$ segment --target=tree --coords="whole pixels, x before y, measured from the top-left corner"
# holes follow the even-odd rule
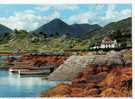
[[[14,31],[15,34],[18,34],[18,30],[16,28]]]
[[[58,37],[59,35],[58,31],[57,33],[56,31],[55,36]]]
[[[55,34],[50,34],[50,37],[53,37],[54,35]]]
[[[43,35],[43,32],[39,32],[40,35]]]
[[[121,45],[121,48],[126,48],[127,47],[127,43],[125,42],[124,41]]]
[[[43,34],[44,38],[47,38],[47,34],[45,33]]]

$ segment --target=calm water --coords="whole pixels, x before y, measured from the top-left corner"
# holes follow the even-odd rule
[[[46,90],[51,87],[55,86],[57,84],[61,82],[58,81],[50,81],[42,80],[41,77],[19,77],[19,75],[12,74],[7,71],[4,71],[0,70],[0,97],[38,97],[42,91]]]

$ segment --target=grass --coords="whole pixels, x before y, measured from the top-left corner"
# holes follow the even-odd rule
[[[71,49],[69,48],[84,50],[90,50],[90,46],[94,45],[97,40],[98,39],[93,38],[89,38],[84,40],[78,39],[80,38],[66,37],[56,36],[45,38],[43,38],[43,37],[39,35],[40,36],[35,36],[29,37],[29,34],[25,31],[21,31],[21,30],[19,31],[14,32],[16,33],[11,33],[11,35],[2,41],[0,43],[0,52],[12,53],[13,52],[31,52],[36,51],[41,52],[50,51],[48,52],[52,51],[63,52],[64,49]],[[130,45],[130,40],[129,42],[129,47]],[[34,42],[33,40],[34,38]]]

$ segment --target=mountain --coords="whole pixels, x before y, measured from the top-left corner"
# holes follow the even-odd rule
[[[77,36],[78,35],[82,37],[86,35],[87,32],[91,32],[95,30],[97,30],[101,28],[100,26],[96,24],[92,25],[86,24],[72,24],[74,25],[70,25],[70,27],[72,31],[72,35],[76,35]]]
[[[0,39],[1,39],[7,35],[13,31],[9,28],[1,24],[0,25]]]
[[[113,39],[115,39],[119,42],[121,43],[125,43],[129,45],[127,46],[132,46],[132,19],[130,16],[129,18],[123,19],[119,21],[115,22],[112,22],[106,25],[100,29],[92,32],[88,32],[87,35],[87,37],[88,35],[90,39],[93,38],[96,40],[94,41],[99,41],[99,42],[101,41],[103,37],[108,36],[109,36]]]
[[[13,31],[9,28],[1,24],[0,25],[0,35],[5,33],[9,33]]]
[[[8,39],[9,35],[9,33],[13,32],[12,31],[11,29],[1,24],[0,25],[0,40]]]
[[[131,30],[132,32],[132,19],[130,16],[129,18],[123,19],[119,21],[110,23],[106,25],[100,29],[92,32],[89,32],[90,36],[95,36],[100,38],[109,35],[107,36],[112,35],[118,34],[118,32],[122,33],[122,35],[131,35],[132,34]]]
[[[12,52],[14,48],[15,50],[32,51],[56,51],[62,51],[65,49],[73,48],[74,49],[89,50],[90,46],[92,46],[99,41],[101,41],[103,37],[107,36],[111,36],[111,38],[115,39],[119,42],[124,46],[126,45],[123,43],[126,43],[128,48],[132,46],[131,32],[132,28],[131,24],[132,22],[132,18],[131,17],[119,21],[110,23],[103,27],[98,26],[100,25],[79,24],[75,24],[69,25],[59,19],[52,20],[52,21],[42,26],[35,32],[29,32],[22,30],[16,30],[9,35],[8,36],[6,32],[11,32],[12,30],[6,27],[2,25],[0,25],[0,30],[3,32],[0,32],[0,36],[1,38],[4,33],[4,36],[2,40],[0,38],[0,53],[1,51]],[[50,35],[51,34],[55,34],[57,31],[58,33],[63,36],[54,36],[46,37],[45,33],[46,34]],[[67,37],[64,35],[62,34],[68,34],[70,33],[69,37]],[[83,39],[77,38],[75,37],[80,37]],[[89,31],[91,32],[86,32]],[[33,35],[30,34],[32,33]]]
[[[50,23],[45,24],[34,31],[32,32],[37,33],[43,32],[41,33],[47,33],[49,35],[56,33],[59,33],[59,35],[68,34],[72,36],[78,37],[83,35],[84,36],[85,36],[84,33],[90,32],[94,30],[96,30],[102,27],[100,27],[100,26],[96,24],[97,25],[82,24],[75,24],[69,25],[63,21],[59,19],[55,19],[49,22]]]
[[[57,32],[61,34],[64,33],[68,32],[66,33],[70,32],[68,31],[70,30],[68,25],[59,19],[55,19],[50,22],[40,27],[36,30],[33,32],[39,33],[40,32],[47,33],[49,35]]]

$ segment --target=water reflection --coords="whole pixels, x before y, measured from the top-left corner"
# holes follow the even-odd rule
[[[57,84],[61,82],[57,81],[50,81],[42,80],[41,77],[21,77],[19,76],[6,71],[0,71],[0,97],[36,97],[34,96],[38,97],[39,96],[41,91],[46,90],[51,87],[55,86]]]

